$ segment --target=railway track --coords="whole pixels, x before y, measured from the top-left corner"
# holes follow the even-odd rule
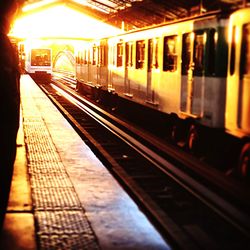
[[[108,168],[119,180],[167,240],[172,242],[173,248],[180,249],[245,249],[250,246],[250,220],[248,212],[249,204],[245,194],[239,186],[220,177],[220,174],[198,165],[195,159],[174,147],[166,145],[152,135],[125,122],[118,119],[72,91],[73,82],[54,78],[54,84],[39,85],[48,95],[58,108],[72,124],[86,143],[92,148]]]

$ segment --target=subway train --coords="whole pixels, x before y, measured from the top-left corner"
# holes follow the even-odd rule
[[[213,12],[161,25],[149,27],[115,36],[94,41],[83,46],[75,51],[76,61],[76,77],[77,81],[76,90],[88,94],[94,93],[96,100],[106,91],[111,96],[116,97],[109,100],[124,100],[144,106],[164,114],[168,117],[166,121],[170,138],[178,145],[184,145],[191,152],[196,152],[203,150],[217,159],[228,158],[222,167],[226,174],[236,174],[249,180],[250,174],[250,8],[243,8],[232,12]]]
[[[37,79],[51,80],[52,68],[52,50],[51,48],[43,47],[30,48],[30,47],[23,43],[19,43],[19,56],[21,64],[21,66],[25,72],[29,74],[33,77]]]

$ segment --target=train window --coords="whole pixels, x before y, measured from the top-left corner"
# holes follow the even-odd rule
[[[47,49],[32,49],[31,52],[31,65],[34,66],[51,66],[51,50]]]
[[[76,59],[76,64],[79,64],[79,58],[80,52],[78,52],[75,59]]]
[[[76,59],[77,64],[80,64],[80,52],[78,52]]]
[[[143,40],[139,41],[137,41],[136,44],[136,69],[140,69],[144,67],[145,57],[145,41]]]
[[[81,64],[82,64],[83,60],[82,59],[82,52],[79,52],[79,53],[78,57],[79,55],[78,59],[78,63]]]
[[[125,52],[126,56],[126,66],[128,67],[132,67],[133,65],[133,43],[129,42],[127,42],[126,45],[126,54]]]
[[[116,66],[118,67],[122,67],[123,65],[123,43],[118,43],[117,46],[117,62]]]
[[[158,51],[159,43],[159,38],[155,38],[154,41],[154,55],[153,59],[154,57],[153,61],[154,67],[157,69],[159,67],[158,60],[158,53],[159,49]]]
[[[99,62],[100,66],[104,66],[105,64],[105,48],[102,44],[99,48]]]
[[[125,46],[125,63],[126,67],[129,67],[129,43],[126,43]]]
[[[125,66],[128,67],[129,65],[129,43],[125,43]]]
[[[112,63],[111,61],[112,65],[114,65],[115,67],[116,63],[116,59],[115,61],[116,57],[115,53],[116,49],[116,46],[112,46],[111,49],[112,53],[111,51],[112,58],[111,56]]]
[[[130,44],[130,62],[131,68],[134,64],[133,55],[133,48],[134,48],[133,44]]]
[[[83,64],[83,54],[84,53],[80,52],[79,59],[79,64]]]
[[[148,44],[148,70],[152,69],[153,68],[157,69],[159,67],[158,60],[158,50],[159,42],[159,38],[155,38],[153,39],[149,39]]]
[[[243,35],[242,40],[241,57],[241,63],[240,67],[241,77],[242,79],[243,75],[250,75],[250,24],[247,24],[243,26]]]
[[[205,40],[206,33],[197,33],[195,34],[194,47],[194,66],[195,66],[194,70],[194,74],[197,75],[203,75],[204,71],[204,54]]]
[[[97,61],[97,57],[96,59],[97,56],[97,52],[96,54],[97,48],[96,46],[93,46],[92,51],[92,65],[96,65]]]
[[[85,49],[83,53],[84,53],[83,58],[83,63],[86,64],[88,63],[87,56],[87,50]]]
[[[207,65],[207,72],[210,76],[211,75],[215,73],[215,61],[216,49],[218,37],[218,34],[215,29],[210,29],[208,32],[208,37],[207,52],[206,50],[207,56],[207,60],[208,58]]]
[[[153,67],[153,39],[149,39],[148,44],[148,71],[150,71]]]
[[[20,52],[24,52],[24,44],[20,44],[19,46],[20,46],[19,50]]]
[[[100,66],[101,62],[101,56],[100,58],[101,54],[101,51],[100,46],[97,46],[97,65]]]
[[[230,74],[233,75],[235,70],[235,61],[236,45],[236,28],[234,25],[232,32],[231,47],[230,62]]]
[[[187,33],[183,35],[182,44],[182,75],[187,75],[190,66],[191,60],[191,55],[192,47],[191,43],[192,39],[192,33]]]
[[[87,64],[91,64],[91,53],[92,53],[90,49],[86,51],[87,55]]]
[[[78,52],[76,58],[76,63],[79,64],[80,64],[80,52]]]
[[[176,48],[177,44],[177,35],[172,36],[164,37],[164,48],[163,67],[163,71],[170,71],[172,72],[177,70],[177,53]]]

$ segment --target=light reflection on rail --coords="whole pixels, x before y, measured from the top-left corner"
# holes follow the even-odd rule
[[[244,228],[240,225],[250,225],[250,219],[248,215],[244,214],[231,204],[215,193],[208,189],[203,185],[192,178],[169,162],[141,143],[137,140],[126,133],[113,124],[96,113],[88,107],[82,103],[83,101],[89,105],[93,106],[100,111],[101,109],[85,99],[76,94],[75,92],[71,91],[71,95],[62,89],[52,83],[51,85],[54,89],[72,103],[85,112],[94,119],[125,142],[132,147],[144,157],[152,163],[159,168],[183,187],[195,196],[221,216],[235,226],[246,235],[249,235],[248,228]],[[72,97],[73,94],[76,98]],[[76,99],[77,97],[81,102]]]

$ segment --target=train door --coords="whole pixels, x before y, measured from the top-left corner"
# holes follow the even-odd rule
[[[148,42],[148,57],[147,74],[147,101],[150,102],[151,102],[153,98],[152,81],[152,77],[151,77],[153,65],[153,39],[149,39]]]
[[[131,42],[126,42],[125,45],[125,64],[124,81],[124,90],[126,94],[129,94],[130,92],[130,85],[129,72],[129,68],[133,67],[133,43]]]
[[[250,143],[249,139],[250,131],[250,119],[249,115],[250,111],[250,29],[249,16],[245,16],[240,12],[235,14],[231,17],[231,23],[229,32],[230,36],[229,43],[229,58],[227,82],[226,111],[226,129],[238,137],[245,137],[246,140],[242,140],[242,144],[237,169],[238,172],[242,177],[249,178],[250,174]]]
[[[84,48],[84,51],[82,53],[81,70],[81,76],[83,80],[84,81],[88,81],[88,66],[89,62],[88,51],[90,51],[86,48]]]
[[[97,58],[96,67],[96,84],[99,85],[101,84],[101,52],[102,54],[101,50],[101,46],[97,46],[97,56],[96,60]]]
[[[199,32],[183,34],[182,60],[182,71],[181,94],[181,111],[190,115],[197,116],[201,116],[203,111],[204,79],[204,54],[205,48],[206,34],[203,30]]]
[[[117,92],[125,92],[126,94],[126,90],[124,88],[124,76],[125,72],[124,61],[125,63],[124,56],[125,51],[124,46],[124,42],[121,40],[117,43],[116,48],[116,55],[115,76],[113,73],[113,79],[116,86],[115,85],[115,90],[116,88]]]
[[[246,24],[242,26],[232,26],[231,30],[230,45],[229,52],[230,58],[228,71],[227,84],[226,112],[226,127],[231,131],[241,130],[246,133],[250,134],[250,119],[249,115],[250,111],[250,24]],[[239,41],[240,37],[242,37],[242,41],[240,44]]]
[[[98,65],[98,52],[99,48],[98,46],[94,44],[92,48],[92,62],[90,72],[90,82],[93,84],[97,84],[97,80],[98,74],[97,70],[98,66],[97,63]]]
[[[111,65],[108,68],[108,89],[110,90],[114,90],[113,73],[113,71],[115,63],[115,48],[117,48],[113,45],[109,45],[108,56],[108,65]]]
[[[250,83],[250,24],[247,24],[243,26],[243,27],[241,51],[240,66],[239,88],[238,114],[238,127],[239,127],[244,131],[248,133],[250,133]]]
[[[158,46],[159,38],[155,38],[157,39],[149,39],[148,42],[148,56],[147,75],[147,102],[154,103],[155,103],[155,99],[154,84],[157,83],[158,83],[159,77],[159,72],[157,71],[158,67]]]
[[[107,64],[108,58],[107,59],[108,53],[108,45],[106,41],[102,41],[104,42],[101,42],[100,49],[99,61],[100,69],[100,85],[104,85],[107,86],[108,84],[108,62]]]
[[[88,57],[87,55],[88,59],[87,66],[87,82],[90,82],[91,80],[91,67],[92,69],[91,64],[92,64],[91,57],[91,49],[88,49],[87,53]]]
[[[103,44],[99,44],[101,45],[97,46],[97,65],[96,72],[97,74],[96,79],[96,83],[98,86],[105,85],[107,83],[107,79],[106,77],[107,75],[105,67],[106,67],[106,46]]]

